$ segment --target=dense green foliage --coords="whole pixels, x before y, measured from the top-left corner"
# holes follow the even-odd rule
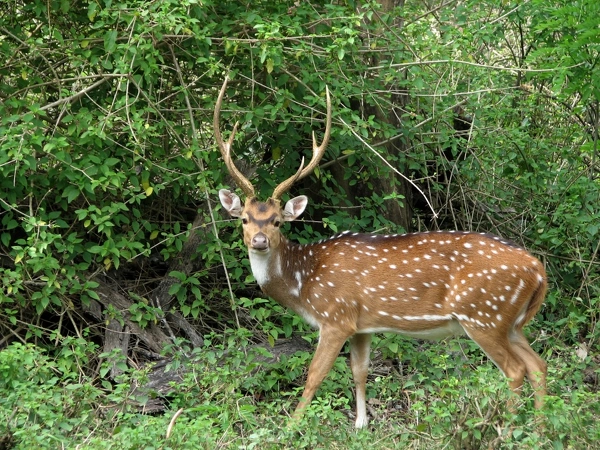
[[[20,448],[54,448],[84,443],[91,448],[177,448],[281,446],[346,448],[375,442],[367,433],[352,434],[343,411],[351,409],[351,380],[342,358],[301,426],[282,429],[280,425],[291,406],[311,354],[302,351],[273,367],[256,364],[247,345],[302,333],[312,343],[317,338],[302,321],[260,295],[250,274],[238,228],[218,212],[216,192],[230,183],[214,143],[211,118],[216,95],[226,73],[231,77],[220,124],[225,132],[240,120],[234,153],[264,198],[275,184],[291,175],[311,149],[310,132],[321,133],[326,85],[334,98],[334,134],[320,168],[292,190],[312,198],[306,217],[285,232],[303,243],[346,229],[358,231],[464,229],[501,234],[528,248],[546,264],[551,286],[547,301],[529,330],[538,351],[550,362],[550,399],[544,418],[527,407],[517,416],[505,412],[504,381],[477,351],[453,349],[449,361],[439,354],[439,343],[416,352],[414,342],[383,335],[376,342],[379,360],[402,358],[411,369],[409,374],[372,375],[368,394],[379,419],[372,430],[381,446],[503,445],[507,448],[586,446],[598,439],[598,349],[600,310],[600,69],[600,4],[596,0],[466,1],[217,2],[210,0],[98,0],[86,2],[14,0],[0,3],[0,399],[0,435]],[[195,375],[172,397],[165,417],[139,415],[129,385],[143,382],[144,370],[133,370],[142,352],[133,348],[121,378],[108,382],[110,355],[102,354],[106,327],[113,321],[147,330],[160,324],[175,353],[192,356]],[[183,328],[166,326],[176,311],[206,339],[186,352]],[[171,415],[179,406],[186,408],[172,444],[159,445]],[[198,238],[192,255],[181,253],[193,237]],[[129,303],[116,303],[117,293]]]
[[[544,413],[535,412],[530,405],[518,403],[519,414],[506,412],[508,394],[505,383],[495,367],[480,363],[475,370],[464,371],[464,360],[453,360],[431,345],[412,355],[407,373],[379,369],[370,392],[373,398],[369,405],[375,420],[369,430],[355,432],[346,418],[352,408],[343,391],[351,381],[345,361],[339,358],[319,397],[300,422],[289,422],[287,414],[292,412],[297,389],[273,390],[273,384],[285,386],[290,376],[307,362],[301,353],[267,366],[259,362],[259,353],[238,346],[247,336],[240,334],[226,344],[197,349],[187,363],[190,370],[171,399],[171,411],[154,416],[140,414],[136,405],[147,400],[147,392],[131,391],[148,376],[145,371],[131,370],[112,383],[98,383],[83,375],[95,349],[74,341],[78,365],[62,365],[65,355],[52,358],[35,347],[15,344],[0,353],[0,370],[9,376],[0,380],[0,393],[3,398],[1,430],[6,443],[9,431],[11,442],[18,449],[54,449],[58,446],[100,449],[168,449],[267,448],[271,449],[322,448],[351,449],[374,448],[510,448],[519,449],[558,448],[593,448],[600,435],[597,419],[597,395],[578,385],[581,381],[573,372],[584,368],[582,362],[563,354],[549,361],[556,380],[553,387],[562,394],[548,397]],[[175,411],[181,407],[186,409],[173,424],[170,438],[164,439]],[[473,354],[469,359],[474,364],[478,357]]]

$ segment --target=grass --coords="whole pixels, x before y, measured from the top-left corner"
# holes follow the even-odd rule
[[[382,336],[374,352],[375,361],[368,387],[371,423],[366,430],[353,430],[353,408],[351,374],[344,357],[340,357],[304,417],[296,423],[288,419],[301,389],[308,355],[302,353],[268,365],[258,363],[253,353],[244,350],[245,338],[229,338],[226,344],[195,351],[185,380],[176,386],[165,412],[157,415],[141,414],[138,406],[153,396],[151,392],[133,393],[132,387],[145,383],[146,371],[129,370],[113,383],[102,381],[88,371],[97,357],[95,346],[73,341],[69,351],[51,355],[37,347],[14,344],[0,353],[0,448],[29,449],[77,448],[82,449],[257,449],[392,449],[556,448],[593,448],[600,438],[600,394],[583,382],[582,373],[587,364],[565,348],[561,353],[556,348],[544,355],[549,364],[549,394],[543,411],[534,411],[528,391],[518,402],[516,413],[509,412],[506,407],[510,394],[506,382],[495,367],[468,346],[459,354],[453,349],[465,345],[465,341],[423,344],[400,340],[402,359],[388,359],[390,340]],[[170,438],[164,437],[175,412],[181,407],[183,411],[174,423]]]

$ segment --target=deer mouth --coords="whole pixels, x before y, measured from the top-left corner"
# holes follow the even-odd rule
[[[253,246],[249,247],[249,250],[254,253],[261,253],[259,254],[265,253],[269,251],[269,247],[267,246]]]

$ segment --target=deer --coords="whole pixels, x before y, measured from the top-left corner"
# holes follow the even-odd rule
[[[350,365],[355,386],[356,428],[368,426],[365,389],[370,359],[371,337],[373,333],[392,332],[418,339],[439,339],[462,334],[473,340],[509,380],[509,387],[520,395],[526,375],[533,389],[535,408],[541,408],[546,391],[547,364],[531,347],[522,329],[536,314],[542,305],[547,289],[547,278],[543,264],[528,252],[510,241],[490,234],[460,231],[436,231],[401,234],[367,234],[347,231],[313,244],[301,245],[288,240],[280,231],[284,222],[294,221],[303,213],[309,200],[303,195],[292,198],[281,207],[282,197],[295,182],[311,174],[323,156],[331,136],[332,110],[328,87],[326,91],[327,112],[324,135],[319,145],[313,132],[313,155],[306,167],[303,158],[295,174],[275,187],[272,195],[265,201],[258,200],[252,184],[235,166],[230,155],[238,124],[234,125],[228,140],[224,142],[220,129],[220,112],[228,81],[226,76],[216,102],[213,119],[214,135],[226,167],[233,180],[245,195],[244,203],[232,190],[219,190],[220,203],[230,216],[241,219],[244,243],[247,248],[252,273],[262,291],[283,306],[292,310],[319,331],[318,343],[309,367],[304,390],[292,417],[300,418],[333,365],[347,340],[350,344]]]

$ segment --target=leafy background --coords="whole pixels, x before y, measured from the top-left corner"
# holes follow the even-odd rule
[[[345,448],[376,443],[380,446],[475,448],[479,446],[585,448],[600,438],[598,400],[600,171],[598,145],[600,86],[600,6],[596,0],[503,2],[479,1],[314,1],[308,2],[120,1],[14,0],[0,4],[0,328],[1,406],[0,447],[172,448],[281,446]],[[224,131],[241,121],[233,153],[264,198],[279,181],[290,176],[311,149],[310,135],[323,129],[326,85],[334,97],[333,138],[317,172],[294,187],[290,195],[307,194],[312,201],[304,218],[285,232],[304,243],[347,229],[378,232],[456,229],[491,232],[507,237],[531,250],[547,266],[551,287],[545,305],[528,331],[535,347],[550,364],[550,396],[544,414],[535,413],[526,398],[517,415],[507,411],[505,381],[472,344],[461,340],[429,344],[387,335],[376,338],[368,396],[373,425],[367,433],[351,434],[352,386],[343,354],[301,425],[279,426],[293,406],[317,336],[302,321],[259,294],[246,262],[239,228],[219,210],[217,189],[232,185],[214,144],[211,115],[224,75],[231,76],[221,120]],[[141,389],[154,371],[148,361],[165,361],[170,374],[187,366],[177,388],[167,394]],[[299,337],[310,346],[272,362],[264,355],[279,338]],[[163,434],[178,407],[186,408],[168,441]],[[154,415],[142,414],[157,396],[164,401]]]

